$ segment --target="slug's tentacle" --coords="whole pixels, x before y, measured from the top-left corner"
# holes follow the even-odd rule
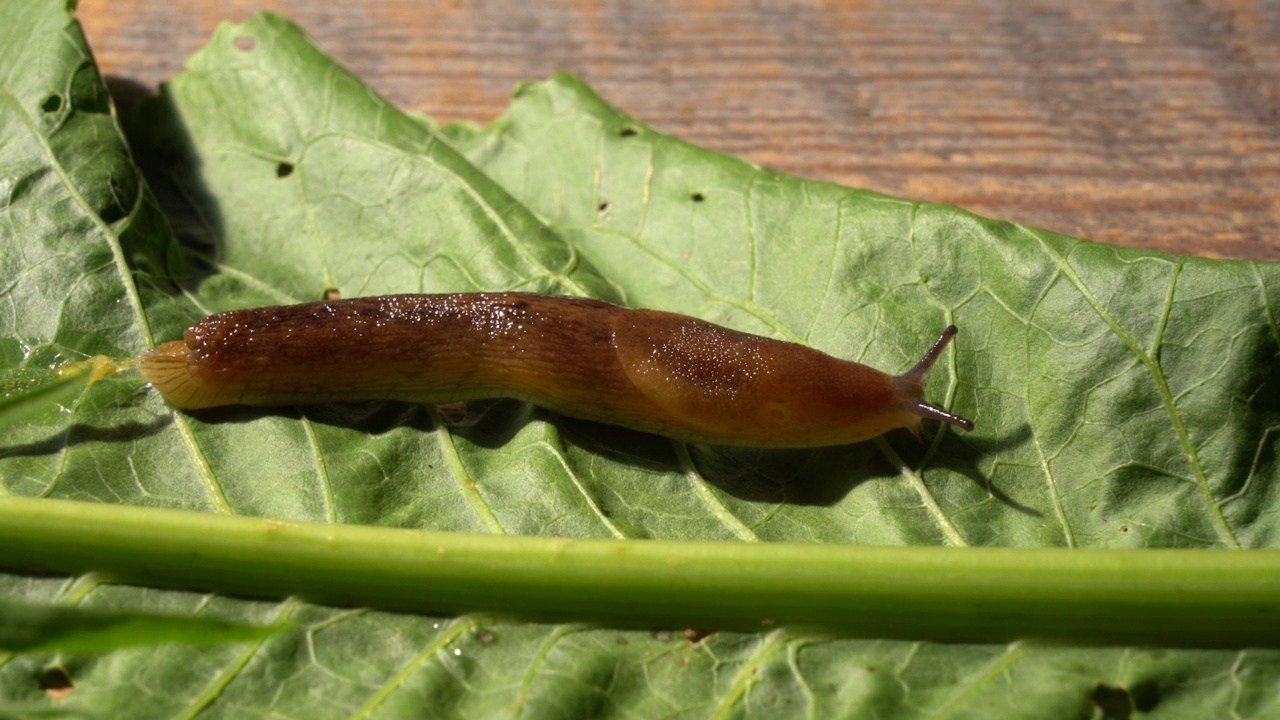
[[[923,394],[924,385],[931,370],[947,346],[958,332],[956,326],[952,325],[946,328],[932,347],[910,371],[894,378],[894,387],[900,403],[918,418],[915,423],[907,426],[917,437],[923,440],[923,433],[918,419],[933,419],[948,423],[967,432],[974,430],[974,423],[970,420],[953,413],[924,399]]]

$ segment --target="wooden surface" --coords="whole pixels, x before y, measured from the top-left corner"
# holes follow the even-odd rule
[[[318,44],[396,104],[444,120],[489,121],[505,109],[514,84],[565,69],[585,77],[606,99],[651,125],[699,144],[797,175],[963,207],[978,213],[1108,242],[1216,257],[1280,260],[1280,6],[1273,0],[1142,0],[1001,2],[997,0],[875,0],[782,4],[700,1],[616,2],[378,2],[81,0],[78,13],[103,72],[153,86],[177,72],[222,20],[243,21],[260,6],[275,9],[306,28]]]

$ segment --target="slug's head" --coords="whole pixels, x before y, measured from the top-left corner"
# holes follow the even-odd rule
[[[947,327],[932,347],[912,370],[893,378],[894,395],[901,408],[915,416],[914,423],[906,426],[923,441],[920,419],[933,419],[948,423],[967,432],[973,430],[974,425],[971,420],[954,414],[943,408],[933,404],[924,399],[923,389],[927,376],[941,354],[957,332],[957,328],[953,325]]]

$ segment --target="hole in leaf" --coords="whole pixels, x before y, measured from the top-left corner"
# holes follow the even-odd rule
[[[1140,683],[1128,689],[1135,710],[1139,713],[1150,713],[1156,707],[1159,702],[1159,687],[1154,683]]]
[[[714,634],[714,631],[698,628],[687,628],[682,633],[684,638],[691,644],[696,644]]]
[[[256,47],[257,43],[256,38],[248,36],[239,36],[234,39],[233,44],[236,49],[246,52],[253,51]]]
[[[52,667],[44,670],[37,679],[39,688],[49,697],[56,700],[63,700],[70,696],[74,688],[74,684],[64,669],[57,667]]]
[[[690,197],[693,202],[702,202],[705,200],[705,196],[699,192],[693,192]]]
[[[630,127],[624,127],[619,131],[618,135],[621,137],[633,137],[638,135],[638,130],[634,128]]]
[[[113,223],[126,217],[131,208],[126,206],[134,194],[121,178],[114,176],[107,179],[111,190],[110,201],[99,209],[99,217],[107,224]]]
[[[62,107],[62,97],[55,93],[46,97],[41,104],[41,109],[47,113],[53,113],[59,111]]]
[[[294,167],[292,163],[282,162],[277,165],[276,174],[278,178],[285,178],[292,174]]]
[[[1103,720],[1128,720],[1134,709],[1132,697],[1126,688],[1115,687],[1099,684],[1094,689],[1090,695],[1090,700],[1101,712]]]

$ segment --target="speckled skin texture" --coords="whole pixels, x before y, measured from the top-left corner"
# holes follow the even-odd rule
[[[798,345],[738,332],[683,315],[647,310],[632,310],[595,300],[516,293],[479,293],[443,295],[397,295],[232,311],[214,315],[187,329],[183,341],[164,344],[141,355],[141,373],[177,408],[188,410],[230,404],[269,406],[377,399],[440,403],[498,397],[520,398],[568,416],[620,425],[692,442],[759,447],[808,447],[859,442],[900,426],[918,430],[920,417],[946,415],[920,398],[924,375],[944,343],[940,342],[913,375],[893,376]],[[968,430],[967,420],[948,420]]]

